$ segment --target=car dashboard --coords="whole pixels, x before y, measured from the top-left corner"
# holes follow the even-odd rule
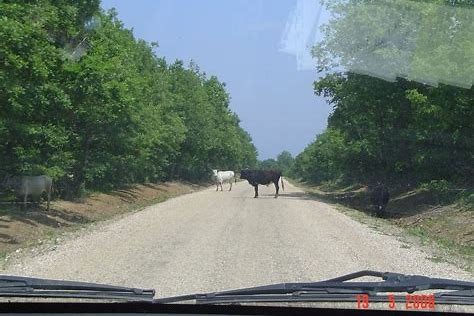
[[[208,315],[301,315],[318,314],[341,315],[404,315],[420,313],[426,315],[426,311],[389,310],[382,305],[374,306],[369,309],[360,309],[344,304],[330,303],[320,304],[246,304],[216,305],[182,304],[157,304],[145,302],[117,303],[36,303],[5,302],[0,304],[0,314],[17,315],[22,316],[29,315],[65,315],[127,315]],[[474,313],[474,306],[444,305],[438,305],[435,310],[436,314],[462,315]]]

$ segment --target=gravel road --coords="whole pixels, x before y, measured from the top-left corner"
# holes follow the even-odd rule
[[[79,280],[145,288],[156,288],[158,297],[252,286],[278,282],[316,281],[366,269],[472,280],[473,275],[447,263],[430,261],[428,254],[413,246],[409,248],[395,237],[378,232],[346,216],[327,204],[312,200],[304,195],[300,189],[287,183],[286,189],[278,199],[273,198],[274,187],[260,186],[261,198],[253,199],[253,188],[245,182],[238,182],[232,192],[217,192],[212,188],[172,199],[118,219],[101,224],[86,230],[78,236],[64,240],[54,251],[35,255],[30,255],[6,267],[4,273],[61,279]]]

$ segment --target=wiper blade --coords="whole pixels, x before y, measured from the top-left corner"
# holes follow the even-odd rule
[[[154,302],[167,303],[194,300],[198,303],[206,304],[228,302],[252,302],[275,301],[332,301],[354,301],[356,294],[366,294],[370,296],[371,301],[387,301],[388,297],[380,293],[412,293],[427,290],[452,290],[452,292],[438,292],[434,294],[437,303],[451,303],[474,304],[474,282],[435,278],[418,275],[406,275],[397,273],[370,271],[361,271],[325,281],[306,283],[284,283],[234,290],[200,294],[196,294],[158,299]],[[346,282],[358,278],[367,276],[380,277],[384,281],[376,282]],[[397,296],[394,300],[401,301],[405,297]]]
[[[143,289],[123,287],[93,283],[45,279],[16,276],[0,275],[0,297],[34,297],[57,298],[72,298],[95,299],[115,299],[131,301],[148,301],[152,302],[156,291],[152,289]]]

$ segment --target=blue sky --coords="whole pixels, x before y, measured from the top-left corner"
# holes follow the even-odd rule
[[[240,0],[236,1],[208,0],[191,1],[187,0],[102,0],[103,9],[116,8],[119,17],[127,28],[133,29],[135,36],[148,41],[157,41],[160,45],[156,53],[170,62],[180,58],[187,66],[192,58],[208,75],[215,75],[226,84],[231,97],[231,109],[240,116],[242,127],[250,133],[258,150],[260,159],[275,158],[282,150],[289,150],[294,156],[302,151],[326,125],[330,107],[323,99],[314,95],[312,85],[317,76],[313,62],[309,55],[309,49],[303,50],[321,35],[308,27],[307,21],[315,21],[320,5],[314,0]],[[309,42],[301,39],[302,30],[309,30]],[[323,10],[319,22],[326,20],[327,15]]]

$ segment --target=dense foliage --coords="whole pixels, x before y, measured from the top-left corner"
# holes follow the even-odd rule
[[[73,1],[41,0],[37,1],[1,1],[0,6],[0,137],[0,176],[7,174],[47,174],[53,177],[58,189],[64,193],[78,194],[85,189],[107,189],[131,183],[179,178],[193,180],[206,178],[212,168],[235,169],[254,166],[256,162],[256,150],[249,135],[239,125],[239,118],[229,109],[229,97],[224,84],[215,77],[208,77],[193,63],[185,68],[180,60],[170,64],[153,53],[156,46],[134,38],[130,30],[126,30],[113,11],[103,12],[99,7],[99,0],[77,0]]]
[[[276,159],[271,158],[263,160],[258,162],[258,168],[268,170],[278,170],[282,171],[282,174],[287,176],[291,174],[294,164],[294,159],[290,152],[289,152],[285,150],[278,155]]]
[[[428,183],[432,180],[445,180],[464,185],[472,185],[474,177],[474,90],[472,86],[474,65],[473,16],[474,8],[463,1],[454,1],[445,6],[444,1],[434,1],[429,5],[424,1],[382,1],[375,3],[371,1],[340,0],[326,2],[334,17],[324,29],[325,39],[313,49],[322,77],[316,81],[314,86],[316,94],[327,98],[333,109],[328,120],[328,128],[296,158],[294,170],[296,175],[312,182],[335,181],[369,183],[376,181],[405,184]],[[329,72],[333,67],[344,68],[347,72]]]

